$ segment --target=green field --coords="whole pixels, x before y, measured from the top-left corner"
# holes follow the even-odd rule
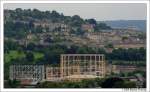
[[[20,59],[18,58],[22,59],[20,58],[25,58],[25,53],[24,52],[20,52],[15,50],[11,50],[11,51],[8,52],[10,53],[5,53],[4,56],[4,62],[7,63],[11,61],[13,59],[18,59],[16,58]],[[45,56],[41,53],[37,52],[33,52],[35,60],[37,60],[42,57]]]

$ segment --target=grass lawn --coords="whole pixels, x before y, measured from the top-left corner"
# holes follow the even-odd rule
[[[11,61],[11,59],[21,58],[25,57],[25,54],[23,52],[19,52],[15,50],[10,51],[8,54],[4,54],[4,59],[5,61],[4,62],[6,63]]]
[[[4,62],[6,63],[11,61],[11,59],[22,58],[26,57],[25,56],[25,53],[23,52],[19,52],[15,50],[11,50],[9,53],[4,55],[4,59],[5,61]],[[35,60],[35,61],[38,60],[38,59],[43,57],[44,55],[44,54],[37,52],[32,53],[34,54]]]
[[[43,54],[38,52],[34,52],[34,54],[35,60],[36,60],[43,57],[45,55]]]

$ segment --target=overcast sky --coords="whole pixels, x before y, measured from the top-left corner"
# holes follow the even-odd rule
[[[32,9],[35,8],[43,11],[48,10],[50,11],[55,10],[58,12],[63,13],[65,15],[69,16],[76,15],[80,15],[83,19],[93,18],[99,21],[108,20],[145,20],[146,18],[146,4],[131,3],[125,4],[121,3],[115,4],[101,4],[103,3],[95,4],[74,4],[76,3],[68,4],[58,4],[54,3],[42,4],[36,4],[30,3],[27,4],[23,3],[19,4],[12,3],[14,4],[10,4],[6,3],[8,4],[4,4],[4,9],[17,9],[15,8],[30,9],[28,8]]]

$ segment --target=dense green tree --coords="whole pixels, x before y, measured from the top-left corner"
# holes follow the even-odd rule
[[[85,20],[80,17],[81,16],[75,15],[71,17],[72,16],[64,16],[62,13],[60,14],[56,11],[55,10],[51,11],[41,11],[37,9],[32,9],[34,10],[28,9],[24,9],[24,10],[20,8],[15,9],[17,10],[4,10],[7,11],[11,14],[10,15],[9,17],[5,17],[7,21],[6,20],[4,27],[5,25],[5,31],[4,31],[6,36],[18,38],[18,39],[22,38],[26,36],[31,29],[31,32],[40,32],[38,33],[42,32],[43,29],[46,29],[44,28],[39,27],[35,28],[34,26],[34,22],[38,21],[37,20],[37,19],[42,21],[46,19],[51,22],[60,23],[64,23],[72,27],[74,27],[78,29],[80,29],[82,24],[88,23],[94,25],[94,29],[98,29],[96,30],[103,29],[109,29],[109,25],[108,27],[107,25],[103,23],[104,24],[97,24],[97,23],[95,19],[89,19]],[[74,30],[76,31],[81,31],[82,34],[84,32],[81,30]],[[14,20],[18,20],[16,22],[12,21]],[[77,32],[79,33],[81,32]]]
[[[26,48],[26,50],[34,51],[34,48],[37,46],[33,43],[29,43]]]
[[[113,77],[111,78],[107,78],[102,84],[102,88],[123,88],[124,86],[124,82],[121,78]]]
[[[11,40],[5,40],[4,43],[4,51],[16,50],[16,49],[20,47],[17,43],[18,42],[15,42]]]
[[[106,52],[104,48],[98,48],[98,52],[96,53],[102,54],[106,54]]]
[[[87,54],[88,52],[87,53],[87,48],[85,47],[81,47],[77,49],[76,53],[81,54]]]
[[[98,29],[101,30],[101,29],[104,30],[111,29],[111,27],[104,23],[98,23],[96,26],[97,31]]]
[[[81,26],[84,22],[85,21],[81,18],[79,17],[81,16],[75,15],[73,17],[72,15],[71,22],[70,21],[71,25],[71,26],[75,27],[73,26],[80,28],[78,27],[82,27]]]
[[[29,62],[33,62],[34,60],[34,56],[33,52],[29,51],[27,52],[26,53],[26,60]]]
[[[70,46],[71,47],[67,49],[67,53],[74,54],[75,54],[77,50],[79,47],[77,46],[72,46],[74,45]]]
[[[105,48],[113,48],[114,47],[112,43],[109,43],[105,45]]]
[[[7,86],[5,87],[12,88],[16,88],[20,86],[20,81],[19,81],[15,79],[16,80],[8,80]]]
[[[75,31],[75,34],[80,35],[82,35],[86,32],[80,28],[76,28],[78,29]]]
[[[146,49],[142,48],[137,49],[139,48],[135,49],[137,48],[132,48],[126,49],[120,48],[118,49],[113,49],[112,53],[110,53],[106,54],[106,57],[111,60],[119,60],[134,61],[145,61],[146,59]]]
[[[56,18],[60,17],[60,15],[57,11],[53,10],[51,13],[51,17],[55,19]]]
[[[86,22],[88,22],[90,24],[97,25],[97,23],[95,19],[87,19]]]
[[[136,88],[136,83],[134,82],[125,82],[124,84],[124,88]]]
[[[9,21],[11,22],[6,22],[4,25],[4,29],[5,27],[4,31],[5,29],[4,33],[6,37],[12,37],[18,39],[20,39],[26,37],[26,36],[29,31],[28,32],[29,28],[28,24],[23,23],[19,22],[14,22],[16,23]]]
[[[60,61],[60,54],[64,54],[65,53],[65,49],[64,49],[60,47],[52,47],[47,51],[45,51],[44,55],[44,59],[47,63],[52,64],[58,64]]]

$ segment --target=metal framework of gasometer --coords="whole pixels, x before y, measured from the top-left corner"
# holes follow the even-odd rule
[[[106,70],[105,67],[105,59],[103,54],[62,54],[61,57],[61,61],[60,70],[61,78],[64,79],[73,80],[73,79],[77,80],[88,78],[97,78],[95,77],[103,78],[105,75]]]
[[[24,84],[35,84],[41,81],[56,81],[69,80],[74,81],[84,79],[100,78],[102,78],[105,76],[106,70],[105,58],[103,54],[61,54],[60,59],[60,66],[56,67],[55,67],[48,65],[11,65],[10,68],[10,74],[9,76],[11,80],[15,79],[19,80]]]

